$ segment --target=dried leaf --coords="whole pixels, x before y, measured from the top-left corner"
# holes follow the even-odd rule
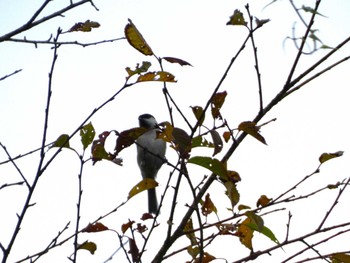
[[[246,205],[242,205],[242,204],[238,206],[238,210],[241,211],[242,210],[251,209],[251,207]]]
[[[168,72],[164,71],[158,71],[156,72],[148,72],[138,77],[137,82],[153,81],[170,82],[176,82],[175,77],[175,76]]]
[[[124,149],[128,147],[134,143],[137,138],[143,134],[146,130],[145,128],[137,127],[138,128],[133,128],[128,130],[122,131],[122,132],[118,134],[118,137],[116,141],[115,154],[117,155]]]
[[[151,48],[147,43],[141,34],[136,27],[129,18],[128,20],[129,22],[126,26],[124,31],[125,33],[125,35],[130,45],[136,49],[140,52],[145,55],[152,55],[154,54]]]
[[[84,150],[92,143],[95,136],[95,130],[91,122],[83,126],[80,130],[81,141],[83,145],[83,148]]]
[[[89,32],[93,29],[91,28],[96,28],[100,27],[100,24],[97,22],[92,21],[88,20],[84,21],[86,22],[81,22],[77,23],[67,31],[70,32],[74,32],[78,31],[85,32]]]
[[[163,57],[163,59],[171,63],[176,63],[182,66],[187,66],[185,65],[192,66],[191,64],[186,61],[184,61],[184,60],[172,57]]]
[[[247,23],[244,18],[243,13],[241,12],[237,9],[236,9],[233,14],[234,15],[230,16],[230,20],[228,21],[226,25],[242,25],[246,26],[247,24]]]
[[[187,221],[186,225],[185,225],[183,230],[186,235],[186,237],[190,240],[191,244],[191,246],[197,245],[198,243],[194,232],[193,231],[193,223],[191,218]]]
[[[227,131],[223,133],[223,137],[226,143],[228,142],[231,137],[231,133]]]
[[[129,199],[143,191],[153,188],[157,187],[158,185],[158,184],[154,179],[150,178],[145,178],[132,188],[129,193],[128,198]]]
[[[335,263],[350,263],[350,255],[345,253],[335,253],[328,257],[333,261],[330,262]]]
[[[261,142],[265,144],[266,144],[266,142],[263,136],[259,134],[260,126],[257,126],[256,123],[250,121],[246,121],[241,123],[240,123],[238,127],[238,130],[243,131],[252,136]]]
[[[128,223],[122,224],[122,225],[121,229],[123,234],[125,234],[126,231],[132,227],[132,225],[136,222],[134,221],[130,221],[130,219]]]
[[[252,244],[253,232],[254,232],[251,228],[246,225],[251,222],[251,220],[250,218],[246,218],[238,227],[237,232],[234,234],[239,237],[240,242],[249,249],[252,250],[253,250]]]
[[[110,132],[106,131],[99,135],[99,139],[93,141],[91,149],[92,157],[93,164],[94,164],[98,161],[100,161],[103,159],[109,160],[113,160],[114,158],[115,157],[111,154],[106,152],[105,147],[104,149],[105,142],[107,138],[110,134]]]
[[[343,155],[344,153],[344,151],[338,151],[334,153],[325,153],[321,154],[321,157],[320,155],[319,160],[321,164],[331,159],[339,157]]]
[[[204,252],[203,254],[203,258],[196,258],[193,263],[208,263],[216,259],[216,258],[207,252]]]
[[[200,126],[203,124],[205,117],[205,112],[203,115],[203,108],[199,106],[193,106],[195,107],[191,107],[192,111],[196,118],[199,123],[199,127]]]
[[[172,133],[172,140],[175,150],[179,153],[180,157],[184,159],[188,159],[190,157],[191,147],[191,138],[184,130],[174,127]]]
[[[147,61],[143,61],[141,66],[140,67],[138,62],[134,70],[131,70],[130,67],[127,67],[126,70],[128,74],[128,77],[130,77],[136,74],[137,74],[141,75],[140,74],[148,71],[151,66],[151,63]]]
[[[201,208],[203,216],[207,216],[213,212],[217,214],[217,209],[213,202],[212,201],[208,192],[205,197],[204,203],[203,203]]]
[[[102,223],[98,222],[97,222],[93,224],[89,223],[88,226],[83,229],[82,232],[89,232],[87,233],[95,232],[99,232],[107,230],[109,230],[108,227],[104,226]]]
[[[266,195],[261,195],[257,202],[257,207],[264,207],[269,204],[272,199],[267,197]]]
[[[222,119],[222,117],[220,111],[220,110],[224,103],[225,99],[227,95],[227,92],[226,91],[217,93],[212,97],[211,102],[211,109],[212,115],[214,119],[218,118]]]

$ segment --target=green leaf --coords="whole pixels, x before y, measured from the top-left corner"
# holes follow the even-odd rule
[[[81,141],[83,145],[83,148],[84,150],[92,143],[95,136],[95,131],[93,126],[90,121],[90,123],[87,124],[83,126],[80,130]]]
[[[55,147],[70,148],[69,141],[69,135],[67,134],[63,134],[59,136],[56,140],[51,147]]]
[[[258,231],[260,233],[264,226],[264,223],[263,218],[251,211],[247,211],[245,214],[247,217],[251,219],[250,224],[252,224],[252,229]]]
[[[206,157],[196,156],[189,159],[188,162],[189,163],[195,164],[203,167],[209,170],[220,177],[227,178],[227,170],[222,162],[214,158]]]

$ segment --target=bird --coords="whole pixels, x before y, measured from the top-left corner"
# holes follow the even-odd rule
[[[138,137],[136,141],[137,149],[137,162],[141,172],[143,179],[148,178],[156,179],[157,174],[162,165],[163,165],[166,151],[166,143],[163,139],[157,138],[157,131],[159,131],[158,125],[156,119],[150,114],[146,113],[139,116],[139,126],[147,129],[142,135]],[[148,210],[150,214],[157,214],[158,210],[158,205],[156,193],[156,188],[148,189]]]

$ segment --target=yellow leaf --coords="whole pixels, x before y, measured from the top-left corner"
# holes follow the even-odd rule
[[[251,221],[251,219],[250,218],[246,218],[239,226],[236,233],[236,236],[238,236],[241,243],[247,247],[248,249],[253,250],[252,243],[253,233],[254,231],[245,224],[249,224]]]
[[[141,34],[129,18],[129,22],[126,26],[124,32],[125,30],[125,35],[130,45],[132,46],[140,52],[145,55],[153,55],[153,52],[151,48],[147,43]]]
[[[337,151],[339,152],[331,153],[325,153],[321,154],[321,157],[320,155],[319,160],[321,164],[331,159],[342,156],[344,152],[342,151]]]
[[[185,226],[184,227],[183,231],[185,232],[186,236],[190,241],[191,242],[191,246],[197,245],[198,244],[195,234],[193,230],[193,223],[191,217],[187,222]]]
[[[128,198],[129,199],[141,192],[149,189],[154,188],[158,186],[158,183],[153,179],[149,178],[145,178],[131,189],[129,193]]]
[[[266,142],[263,136],[259,134],[260,126],[257,126],[256,123],[250,121],[246,121],[241,123],[240,123],[238,127],[238,130],[243,131],[252,136],[261,142],[265,144],[266,144]]]

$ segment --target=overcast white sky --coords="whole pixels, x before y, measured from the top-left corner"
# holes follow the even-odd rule
[[[55,34],[58,27],[67,30],[76,23],[89,19],[100,23],[101,27],[89,33],[73,33],[62,35],[60,41],[78,40],[83,43],[122,37],[128,18],[132,19],[156,55],[178,57],[191,63],[194,67],[182,67],[172,64],[164,64],[166,70],[174,74],[179,82],[168,85],[170,93],[189,119],[194,122],[189,106],[204,105],[220,79],[231,58],[238,50],[247,33],[245,29],[225,25],[234,10],[239,9],[246,15],[244,5],[249,2],[252,15],[262,19],[272,19],[255,36],[261,70],[265,105],[282,88],[296,52],[292,42],[285,41],[295,21],[298,34],[304,29],[287,0],[280,0],[263,10],[268,1],[190,1],[186,0],[170,1],[153,0],[147,1],[96,1],[98,12],[88,4],[15,37],[44,40]],[[325,164],[320,173],[296,193],[304,193],[341,180],[349,175],[349,102],[349,64],[344,64],[310,84],[281,103],[262,120],[266,121],[276,117],[277,121],[263,128],[262,133],[268,143],[268,147],[248,137],[229,162],[229,168],[240,172],[242,180],[238,187],[241,194],[241,203],[254,206],[261,193],[273,198],[317,168],[319,155],[324,152],[346,151],[344,156]],[[58,58],[53,80],[53,89],[48,132],[48,142],[54,141],[60,134],[73,132],[92,111],[122,87],[126,76],[125,67],[132,67],[145,60],[152,61],[152,70],[159,70],[154,58],[145,57],[129,45],[125,39],[117,42],[88,47],[62,46],[58,51]],[[13,156],[38,148],[41,142],[49,72],[53,55],[51,46],[6,42],[0,44],[0,78],[18,69],[24,69],[18,74],[0,82],[0,140]],[[33,198],[36,205],[29,210],[9,263],[43,249],[67,222],[71,220],[71,234],[76,216],[78,159],[71,151],[63,150],[42,177]],[[125,200],[129,191],[141,178],[136,164],[135,149],[131,147],[123,152],[124,166],[120,167],[107,162],[85,164],[83,180],[82,226],[111,210]],[[151,113],[160,121],[169,120],[160,82],[135,85],[126,90],[94,116],[91,120],[98,134],[106,130],[122,130],[137,126],[137,117],[143,113]],[[232,127],[255,116],[258,109],[257,85],[251,48],[249,43],[232,69],[221,89],[229,93],[222,112]],[[349,20],[350,2],[346,0],[323,0],[319,11],[329,18],[318,17],[315,25],[324,44],[333,47],[350,35]],[[338,192],[334,191],[301,203],[291,205],[293,216],[291,233],[294,237],[316,227]],[[14,186],[0,190],[0,242],[7,244],[24,201],[26,190],[24,186]],[[22,1],[0,0],[0,36],[24,24],[43,1]],[[98,248],[94,257],[85,251],[79,251],[79,262],[103,262],[119,246],[116,233],[109,232],[82,236],[81,243],[87,239],[97,243]],[[118,212],[103,221],[108,227],[118,230],[129,218],[137,220],[146,209],[145,193],[133,199]],[[232,260],[248,255],[249,251],[231,238],[222,237],[215,242],[209,252]],[[266,225],[283,241],[285,233],[287,210],[265,218]],[[215,183],[210,193],[223,218],[229,204],[220,185]],[[29,181],[34,176],[37,166],[38,154],[16,161]],[[69,245],[54,250],[40,262],[67,262],[73,247]],[[21,180],[13,165],[0,165],[0,185]],[[145,262],[154,255],[165,235],[163,224],[151,241]],[[287,247],[286,253],[278,252],[257,262],[279,262],[299,247]],[[313,56],[303,58],[297,70],[299,74],[328,51],[321,51]],[[329,224],[346,220],[345,205],[342,201]],[[164,166],[159,174],[158,198],[164,188],[170,168]],[[272,245],[267,238],[256,235],[256,246],[260,249]],[[68,3],[53,1],[43,15],[47,15]],[[192,201],[184,189],[178,203],[179,207]],[[350,50],[347,46],[329,62],[348,55]],[[81,152],[80,139],[77,135],[70,145]],[[111,262],[121,262],[125,257],[120,251]],[[164,223],[169,209],[165,206],[159,221]],[[183,121],[175,113],[177,126],[186,129]],[[167,158],[176,162],[176,155],[169,148]],[[206,171],[200,170],[192,175],[200,180]],[[237,251],[232,256],[232,250],[222,251],[222,243]],[[5,152],[0,149],[0,162],[7,159]],[[177,263],[190,259],[183,254]],[[176,248],[189,244],[187,240]],[[165,204],[171,200],[168,194]],[[300,7],[303,1],[296,1]],[[312,214],[316,219],[309,220]]]

